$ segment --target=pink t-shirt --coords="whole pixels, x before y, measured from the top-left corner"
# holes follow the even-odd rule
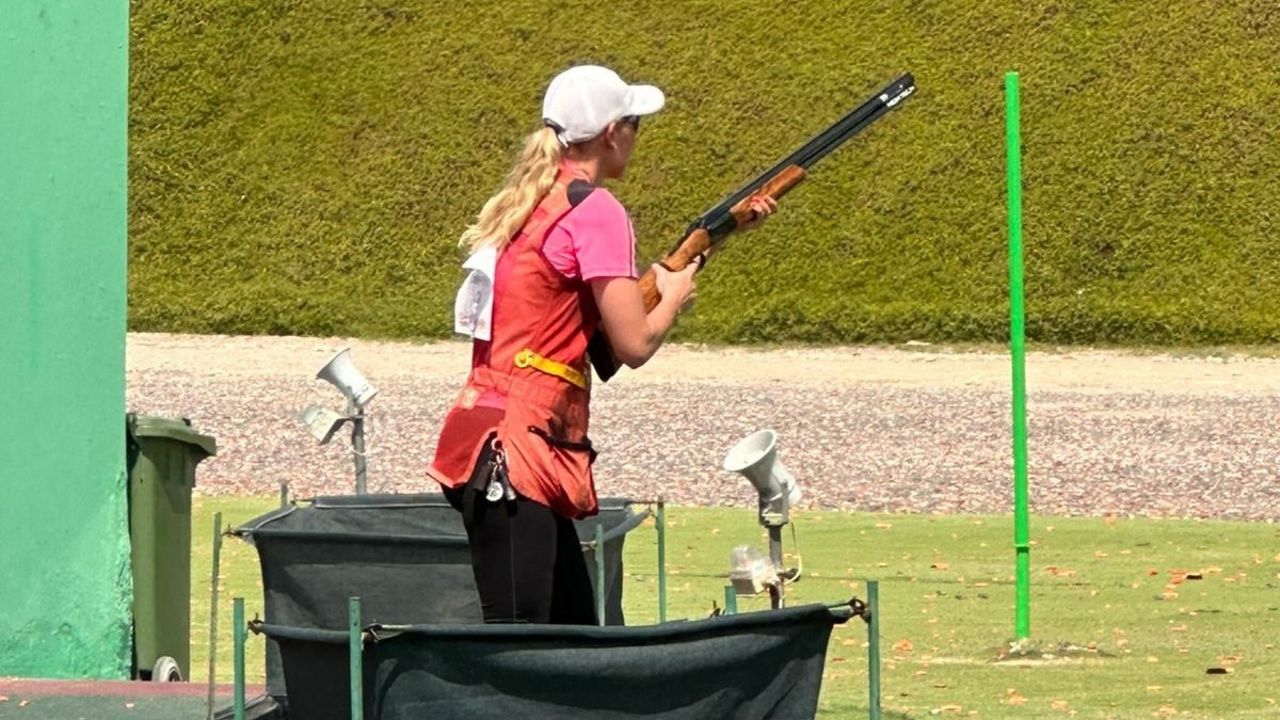
[[[605,188],[597,187],[579,204],[570,210],[549,233],[543,245],[543,254],[554,268],[567,278],[589,280],[600,278],[621,277],[637,278],[634,231],[626,210]]]

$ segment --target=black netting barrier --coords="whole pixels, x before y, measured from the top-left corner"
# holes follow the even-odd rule
[[[454,624],[481,623],[482,617],[465,532],[459,514],[438,494],[341,496],[316,498],[308,504],[288,507],[260,516],[235,529],[232,533],[252,543],[258,551],[263,581],[265,622],[278,625],[323,630],[339,630],[346,627],[348,597],[361,597],[364,621],[401,624]],[[636,513],[627,499],[601,499],[601,514],[575,523],[581,540],[593,544],[596,525],[603,525],[607,624],[622,625],[622,550],[626,533],[641,523],[648,513]],[[268,694],[288,711],[290,687],[275,641],[268,640],[266,664]],[[596,570],[594,547],[583,547],[594,584]]]
[[[833,610],[823,604],[635,628],[528,625],[426,625],[373,629],[363,647],[363,698],[366,719],[405,720],[412,718],[465,718],[469,720],[552,717],[573,720],[744,718],[812,718],[816,711],[826,650],[832,627],[850,617],[847,607]],[[266,624],[256,627],[279,645],[290,692],[291,713],[313,720],[345,720],[351,716],[347,633]]]

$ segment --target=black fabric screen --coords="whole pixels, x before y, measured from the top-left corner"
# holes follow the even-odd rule
[[[635,628],[509,625],[417,626],[376,630],[377,641],[364,644],[363,673],[365,718],[381,720],[408,720],[412,718],[465,718],[469,720],[552,717],[573,720],[748,718],[812,718],[816,711],[826,650],[833,624],[845,622],[850,613],[812,604],[802,607]],[[280,646],[290,688],[291,714],[318,720],[349,719],[347,634],[265,624],[261,629]]]
[[[264,618],[270,624],[335,631],[346,627],[348,597],[360,596],[365,623],[414,624],[478,624],[482,620],[462,518],[439,494],[375,495],[320,497],[307,504],[282,508],[249,521],[232,532],[257,547],[264,588]],[[648,514],[634,512],[629,499],[601,499],[601,514],[575,523],[581,540],[593,543],[596,525],[603,525],[607,623],[622,625],[622,550],[626,533],[640,524]],[[268,640],[266,666],[268,693],[288,710],[289,686],[275,641]],[[593,584],[596,570],[594,548],[583,547]]]

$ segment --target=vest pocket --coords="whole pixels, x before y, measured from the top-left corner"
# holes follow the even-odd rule
[[[541,438],[550,445],[554,447],[572,451],[585,452],[589,454],[588,462],[593,464],[599,453],[594,449],[589,438],[584,436],[583,441],[572,441],[554,436],[547,431],[531,424],[527,430]]]
[[[548,408],[513,400],[508,403],[499,434],[506,455],[510,477],[515,489],[526,497],[546,505],[561,514],[570,517],[581,517],[595,512],[597,507],[591,467],[597,453],[579,426],[566,422],[566,418]]]

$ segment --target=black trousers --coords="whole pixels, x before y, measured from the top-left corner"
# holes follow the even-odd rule
[[[514,500],[503,498],[495,502],[486,499],[485,492],[493,468],[494,454],[490,444],[486,444],[468,484],[445,492],[451,504],[462,512],[469,542],[474,574],[486,623],[511,623],[596,624],[593,590],[578,536],[572,521],[555,513],[548,507],[518,495]]]

